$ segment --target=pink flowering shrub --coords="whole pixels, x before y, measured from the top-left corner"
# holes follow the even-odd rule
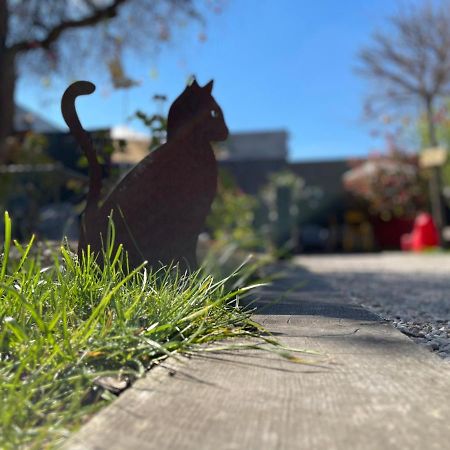
[[[367,160],[358,162],[352,169],[344,174],[343,180],[346,190],[367,203],[369,215],[380,217],[384,220],[388,220],[394,217],[409,218],[414,216],[426,205],[426,190],[424,180],[420,173],[417,157],[398,150],[396,150],[384,155],[380,154],[370,156]]]

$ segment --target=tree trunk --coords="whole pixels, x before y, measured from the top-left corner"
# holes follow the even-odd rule
[[[425,100],[426,112],[426,118],[429,138],[429,142],[431,147],[435,147],[438,145],[435,126],[434,121],[433,99],[429,97],[428,96]]]
[[[15,64],[15,53],[7,49],[8,23],[8,11],[7,0],[0,0],[0,163],[6,158],[6,146],[5,140],[10,135],[13,130],[14,118],[14,108],[15,110],[14,98],[16,77]]]
[[[442,196],[442,190],[441,171],[440,167],[432,167],[431,170],[429,185],[432,215],[439,234],[441,245],[445,247],[447,246],[443,238],[443,230],[445,226],[444,211],[444,204]],[[432,147],[437,147],[438,145],[433,115],[434,115],[432,98],[428,98],[425,100],[426,112],[426,116],[430,145]]]
[[[15,107],[14,98],[16,82],[15,57],[10,51],[6,50],[0,56],[0,164],[6,157],[6,139],[14,130],[14,119]]]

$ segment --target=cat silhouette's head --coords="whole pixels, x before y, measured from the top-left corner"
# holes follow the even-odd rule
[[[195,129],[201,132],[203,136],[210,141],[220,141],[225,140],[228,136],[228,130],[220,107],[212,96],[213,80],[201,88],[195,79],[174,102],[170,108],[168,118],[168,139],[171,139],[179,133],[188,132]]]

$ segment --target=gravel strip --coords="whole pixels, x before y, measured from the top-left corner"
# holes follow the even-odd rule
[[[384,253],[375,255],[301,256],[295,261],[313,272],[326,274],[326,281],[345,293],[355,302],[364,306],[390,321],[402,332],[450,362],[450,254],[423,255],[392,253]]]

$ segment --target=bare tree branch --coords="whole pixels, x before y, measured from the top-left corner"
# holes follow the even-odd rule
[[[202,10],[198,5],[204,2],[211,7],[210,0],[0,0],[0,157],[6,137],[14,131],[13,121],[15,105],[14,99],[17,78],[23,76],[42,76],[44,81],[48,81],[50,76],[56,74],[71,77],[83,77],[83,70],[90,73],[94,70],[109,75],[114,86],[122,86],[130,81],[125,72],[122,79],[117,80],[111,68],[113,64],[120,64],[125,53],[132,51],[145,56],[147,62],[156,55],[160,47],[168,41],[177,29],[181,30],[183,23],[193,21],[204,26]],[[102,71],[99,62],[104,64]]]
[[[450,93],[450,2],[444,1],[440,3],[427,3],[401,11],[397,16],[389,18],[388,23],[390,27],[383,32],[374,33],[372,40],[372,44],[363,49],[359,54],[359,61],[360,65],[357,70],[360,74],[374,82],[373,88],[377,95],[371,97],[380,103],[389,103],[395,108],[400,100],[409,99],[410,104],[419,106],[426,115],[431,134],[433,134],[433,115],[438,102]]]
[[[10,50],[16,53],[27,51],[31,49],[41,48],[48,49],[60,36],[66,30],[92,26],[104,20],[116,17],[119,7],[130,0],[115,0],[109,5],[101,8],[95,6],[93,2],[88,2],[91,7],[93,7],[91,14],[83,18],[63,21],[49,30],[43,39],[35,40],[25,40],[14,44]]]

